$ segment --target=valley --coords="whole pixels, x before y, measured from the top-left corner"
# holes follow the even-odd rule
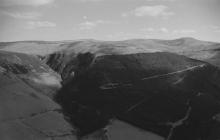
[[[50,42],[44,41],[32,41],[10,42],[0,43],[0,137],[3,140],[22,140],[26,139],[53,140],[132,140],[136,139],[141,140],[218,140],[220,128],[220,64],[219,56],[220,43],[202,41],[192,38],[180,38],[174,40],[142,39],[138,39],[119,41],[109,41],[87,40],[63,41]]]

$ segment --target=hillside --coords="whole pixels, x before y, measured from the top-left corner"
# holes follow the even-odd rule
[[[220,123],[212,118],[220,112],[220,98],[219,91],[220,71],[211,65],[206,63],[170,53],[148,53],[146,54],[114,55],[102,56],[94,58],[91,54],[84,54],[83,56],[77,57],[78,63],[66,65],[66,67],[70,67],[70,72],[74,71],[75,75],[71,79],[67,79],[63,87],[56,96],[56,101],[63,107],[65,115],[70,116],[72,124],[80,130],[80,134],[83,136],[102,128],[109,124],[111,120],[116,118],[148,131],[150,131],[173,140],[177,140],[188,139],[186,140],[203,139],[205,140],[211,137],[218,138],[219,134],[212,134],[209,130],[215,131],[219,130]],[[203,135],[203,131],[208,132]]]
[[[75,131],[71,126],[64,118],[61,107],[55,102],[52,99],[55,93],[60,87],[60,80],[59,76],[37,58],[34,56],[24,54],[5,52],[1,51],[0,54],[0,115],[0,140],[23,140],[25,139],[32,140],[36,139],[41,140],[47,140],[51,138],[55,138],[54,139],[62,137],[67,140],[71,138],[76,138],[71,132]]]
[[[218,140],[220,137],[219,133],[220,127],[220,61],[219,57],[220,43],[202,41],[191,38],[181,38],[173,40],[140,39],[117,41],[78,40],[74,41],[32,41],[10,42],[0,43],[0,115],[0,139],[3,140],[21,140],[28,139],[33,140],[37,139],[48,140],[72,140],[76,139],[91,140],[119,140],[123,139],[130,140],[137,138],[141,140]]]
[[[119,41],[106,41],[90,40],[56,41],[28,41],[14,42],[4,43],[0,43],[0,50],[3,50],[13,52],[17,52],[36,55],[42,56],[46,56],[50,54],[57,53],[74,56],[76,54],[89,52],[96,54],[98,56],[102,55],[117,54],[129,54],[138,53],[161,52],[170,52],[175,53],[189,57],[209,62],[217,66],[219,66],[218,58],[219,56],[220,43],[210,42],[206,41],[202,41],[192,38],[178,38],[180,39],[170,40],[146,39],[138,39]]]

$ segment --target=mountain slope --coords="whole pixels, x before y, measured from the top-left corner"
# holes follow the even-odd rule
[[[70,75],[74,70],[74,76],[66,81],[63,87],[57,95],[56,100],[63,108],[66,115],[70,117],[71,123],[79,129],[81,135],[85,135],[102,128],[106,126],[112,118],[116,118],[134,125],[145,130],[148,130],[168,139],[177,140],[187,139],[188,140],[202,139],[206,140],[210,137],[219,137],[219,134],[212,134],[213,131],[218,130],[220,126],[219,122],[214,119],[214,116],[220,113],[220,96],[219,92],[220,86],[219,82],[220,78],[220,71],[215,67],[207,63],[170,53],[164,53],[159,53],[134,54],[126,55],[111,55],[96,57],[89,53],[78,56],[76,62],[78,63],[70,63],[65,67],[69,67]]]
[[[197,139],[206,140],[218,140],[220,137],[219,133],[220,127],[220,86],[219,55],[220,43],[201,41],[191,38],[181,38],[174,40],[139,39],[120,41],[107,41],[87,40],[65,41],[50,42],[42,41],[26,41],[18,42],[0,43],[0,115],[0,122],[0,138],[4,140],[9,139],[51,139],[55,140],[84,139],[88,140],[93,139],[113,140],[118,139],[128,139],[126,131],[129,131],[129,138],[137,137],[141,140],[160,140],[164,139],[171,140],[193,140]]]
[[[60,138],[63,138],[63,140],[67,140],[71,138],[76,140],[76,137],[73,133],[74,130],[69,123],[65,120],[63,115],[61,111],[61,107],[56,103],[50,97],[54,96],[55,92],[59,89],[59,76],[54,73],[49,67],[44,64],[34,56],[16,53],[2,52],[1,50],[0,55],[0,115],[0,139],[3,140],[25,140],[23,139],[33,140],[37,139],[44,140]],[[46,82],[41,78],[42,74],[46,74],[55,81],[52,82]],[[44,79],[48,77],[43,76]]]

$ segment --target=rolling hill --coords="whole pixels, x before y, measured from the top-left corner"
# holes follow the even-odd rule
[[[220,128],[220,58],[219,60],[220,43],[202,41],[192,38],[182,38],[173,40],[143,39],[138,39],[119,41],[109,41],[87,40],[63,41],[50,42],[48,41],[32,41],[10,42],[0,43],[0,115],[0,138],[4,140],[42,139],[63,140],[77,139],[94,140],[119,140],[123,139],[132,140],[136,137],[141,140],[218,140]]]
[[[68,79],[56,96],[56,101],[63,107],[65,115],[70,116],[70,122],[80,130],[80,134],[83,136],[102,128],[109,124],[111,119],[118,119],[122,121],[127,122],[142,129],[156,133],[163,137],[170,137],[170,139],[177,140],[185,139],[190,140],[199,139],[209,139],[209,137],[219,137],[219,135],[208,133],[204,135],[203,131],[219,129],[219,122],[212,118],[220,112],[219,94],[220,82],[220,72],[218,68],[207,63],[171,53],[157,52],[159,53],[149,53],[121,55],[111,55],[96,57],[92,57],[92,54],[86,54],[77,58],[78,60],[77,66],[71,66],[75,63],[71,63],[65,67],[71,67],[70,71],[76,73],[72,79]],[[66,70],[64,73],[68,73]],[[191,131],[196,130],[197,132]]]

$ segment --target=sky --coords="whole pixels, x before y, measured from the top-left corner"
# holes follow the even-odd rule
[[[0,0],[0,41],[3,42],[10,41],[33,40],[46,40],[51,41],[68,40],[85,39],[108,40],[120,40],[141,38],[146,39],[173,39],[183,37],[193,37],[202,40],[213,41],[220,42],[220,0]]]

